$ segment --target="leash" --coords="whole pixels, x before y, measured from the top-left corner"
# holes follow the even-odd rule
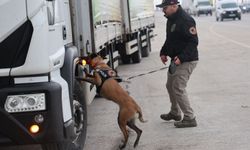
[[[143,73],[136,75],[128,77],[125,81],[126,81],[139,77],[150,74],[160,71],[164,70],[170,67],[168,66],[167,66],[154,70],[144,73]]]
[[[160,71],[164,70],[165,69],[169,68],[169,66],[167,66],[154,70],[144,73],[143,73],[136,75],[128,77],[126,80],[124,80],[121,78],[119,77],[115,79],[119,82],[123,82],[126,83],[125,86],[125,88],[129,95],[129,93],[130,93],[128,89],[129,89],[129,84],[132,82],[130,80],[135,78],[150,74]]]

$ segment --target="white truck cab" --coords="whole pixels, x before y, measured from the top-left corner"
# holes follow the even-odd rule
[[[0,145],[33,144],[42,144],[44,150],[51,149],[52,146],[54,150],[65,150],[74,149],[79,145],[79,150],[83,147],[85,138],[86,126],[86,105],[83,95],[79,91],[81,87],[75,83],[74,77],[75,73],[75,61],[79,55],[76,47],[72,45],[72,36],[69,0],[5,0],[0,2],[0,64],[0,115],[1,119],[4,123],[0,125]]]

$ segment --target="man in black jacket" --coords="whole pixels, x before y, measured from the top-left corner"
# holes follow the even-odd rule
[[[197,125],[196,119],[193,110],[190,105],[186,90],[187,83],[193,71],[197,64],[198,60],[198,52],[197,48],[198,44],[198,39],[196,27],[196,24],[193,18],[185,12],[179,4],[178,0],[163,0],[161,4],[156,6],[161,8],[165,15],[164,15],[167,19],[167,31],[166,40],[160,52],[160,56],[161,60],[165,65],[168,60],[168,57],[170,57],[171,61],[168,74],[168,78],[166,86],[168,91],[171,103],[171,109],[169,113],[160,115],[161,119],[168,121],[171,120],[180,121],[173,124],[178,128],[191,127],[196,127]],[[181,111],[184,115],[182,120]]]

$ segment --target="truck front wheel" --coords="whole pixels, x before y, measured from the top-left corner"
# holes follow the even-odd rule
[[[58,143],[54,143],[44,144],[42,146],[43,150],[82,150],[84,146],[86,137],[87,121],[87,112],[86,101],[84,100],[84,96],[79,82],[77,81],[75,82],[74,91],[73,110],[74,131],[74,133],[76,138],[72,141],[67,141]]]

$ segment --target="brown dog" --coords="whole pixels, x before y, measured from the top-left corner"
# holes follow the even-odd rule
[[[114,102],[118,104],[120,109],[119,111],[118,118],[118,123],[121,130],[124,136],[124,140],[123,143],[118,147],[121,149],[125,148],[128,140],[129,135],[126,126],[130,127],[132,129],[137,133],[137,137],[134,143],[135,148],[138,144],[139,140],[142,133],[142,130],[138,128],[135,124],[135,119],[138,118],[141,122],[145,122],[142,116],[141,108],[139,107],[133,99],[119,84],[114,78],[116,76],[116,72],[113,70],[104,62],[102,57],[98,55],[94,54],[93,54],[91,59],[89,60],[89,64],[93,67],[94,71],[93,75],[87,74],[86,73],[86,77],[81,78],[81,80],[89,82],[96,85],[98,93],[105,98]]]

